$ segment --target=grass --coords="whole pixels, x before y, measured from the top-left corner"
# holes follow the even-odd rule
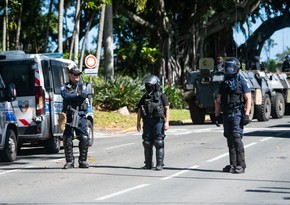
[[[94,113],[94,120],[95,124],[94,125],[95,129],[109,129],[124,130],[131,129],[136,127],[137,115],[136,113],[131,113],[128,115],[123,115],[116,112],[108,112],[95,110]],[[191,121],[190,119],[190,115],[189,110],[183,109],[182,110],[176,109],[171,109],[170,112],[170,124],[175,123],[173,124],[179,123]]]

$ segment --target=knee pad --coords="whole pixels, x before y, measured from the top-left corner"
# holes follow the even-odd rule
[[[87,145],[89,142],[89,137],[86,135],[80,135],[79,138],[80,143]]]
[[[158,138],[154,140],[154,146],[157,148],[163,148],[164,146],[164,140],[160,138]]]
[[[143,147],[146,148],[151,148],[152,147],[152,143],[151,145],[150,141],[145,140],[141,143],[143,143]]]
[[[234,136],[234,143],[237,150],[237,151],[241,149],[243,149],[243,145],[241,135],[237,133],[234,133],[233,138]]]

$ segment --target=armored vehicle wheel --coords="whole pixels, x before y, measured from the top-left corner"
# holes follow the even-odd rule
[[[190,111],[190,114],[192,121],[193,124],[204,124],[205,120],[205,109],[200,108],[196,105],[192,103],[189,107]]]
[[[253,120],[254,116],[254,115],[255,111],[254,113],[255,107],[254,102],[252,97],[251,106],[249,118],[251,120]]]
[[[285,101],[283,95],[281,93],[277,93],[275,94],[277,95],[273,96],[271,104],[272,105],[271,110],[271,112],[272,118],[279,119],[283,117],[285,112]]]
[[[60,148],[60,138],[57,136],[52,136],[52,134],[48,140],[46,140],[45,145],[46,152],[49,154],[57,154],[59,152]]]
[[[88,131],[87,129],[88,133],[89,141],[89,146],[92,146],[93,145],[94,137],[94,133],[93,126],[90,120],[87,120]]]
[[[17,141],[16,136],[13,130],[9,129],[7,129],[6,135],[6,139],[4,147],[4,150],[1,151],[0,154],[1,159],[5,162],[12,162],[16,160],[17,154]]]
[[[262,103],[261,105],[256,105],[255,108],[255,118],[259,121],[268,121],[270,119],[271,113],[271,102],[270,98],[268,94],[265,94],[263,98]]]

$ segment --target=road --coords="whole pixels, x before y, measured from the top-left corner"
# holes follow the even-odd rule
[[[6,163],[0,162],[0,204],[149,204],[189,204],[208,205],[217,204],[244,205],[248,204],[255,205],[276,205],[290,204],[290,115],[282,119],[265,122],[253,122],[246,127],[244,140],[247,168],[244,174],[222,173],[221,169],[228,164],[226,141],[222,134],[222,127],[218,128],[212,124],[171,126],[166,138],[165,159],[165,166],[163,171],[147,170],[140,169],[144,162],[141,132],[113,133],[102,131],[95,132],[94,144],[89,150],[89,162],[91,167],[87,169],[76,168],[67,170],[61,169],[65,163],[63,149],[59,154],[51,155],[46,155],[42,148],[24,149],[15,163]],[[76,146],[73,151],[77,162],[78,150]]]

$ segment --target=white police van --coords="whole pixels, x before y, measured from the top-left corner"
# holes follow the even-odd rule
[[[24,145],[24,143],[35,144],[40,144],[45,146],[47,153],[58,153],[60,149],[60,141],[63,133],[58,124],[58,118],[59,114],[62,110],[62,98],[60,94],[61,85],[69,81],[68,76],[68,69],[76,65],[73,61],[60,58],[55,58],[55,56],[48,56],[48,54],[26,54],[22,51],[5,51],[0,53],[0,74],[6,79],[15,84],[17,92],[17,96],[16,100],[12,102],[13,107],[17,120],[19,133],[18,148]],[[93,113],[90,105],[87,118],[89,138],[90,138],[90,146],[93,142]]]
[[[15,117],[11,101],[15,100],[16,96],[15,86],[11,82],[5,83],[0,74],[0,156],[1,160],[0,161],[9,162],[15,161],[17,156],[17,145],[18,131],[16,117]]]

